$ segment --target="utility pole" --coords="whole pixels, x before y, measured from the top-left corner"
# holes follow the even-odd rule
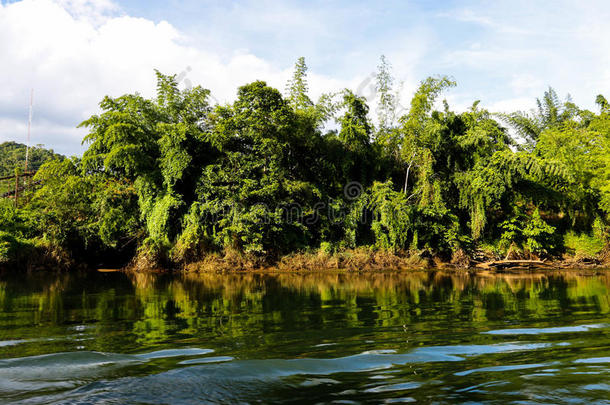
[[[26,146],[25,167],[25,173],[27,174],[28,170],[29,156],[30,141],[31,131],[31,126],[33,110],[33,99],[34,91],[32,87],[30,95],[29,113],[28,120],[28,124],[27,141]]]
[[[15,173],[15,193],[14,197],[15,205],[16,209],[18,207],[19,191],[19,170],[16,170]]]

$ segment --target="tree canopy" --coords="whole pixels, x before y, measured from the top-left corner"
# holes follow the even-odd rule
[[[377,109],[372,113],[366,99],[350,90],[326,94],[314,103],[309,96],[305,59],[299,58],[284,95],[261,80],[239,87],[234,103],[213,106],[209,90],[199,87],[181,90],[174,76],[157,73],[157,95],[150,100],[135,93],[101,100],[101,112],[79,124],[89,131],[83,142],[88,147],[82,158],[56,159],[58,155],[34,148],[32,162],[48,160],[37,173],[41,185],[22,207],[1,204],[0,256],[10,257],[9,249],[19,241],[41,241],[79,256],[99,258],[108,252],[153,264],[170,265],[200,260],[208,254],[227,251],[268,259],[302,251],[338,251],[359,246],[420,255],[426,253],[450,260],[459,252],[536,257],[558,255],[580,249],[574,241],[595,239],[600,247],[607,244],[610,207],[610,109],[604,96],[597,96],[598,112],[582,110],[569,100],[561,101],[551,87],[542,95],[536,111],[498,115],[484,109],[477,100],[468,111],[456,112],[440,97],[457,83],[444,75],[423,80],[412,98],[409,109],[401,115],[389,62],[382,56],[375,82],[378,98]],[[1,171],[14,170],[16,145],[5,143]]]
[[[4,142],[0,144],[0,177],[8,176],[14,174],[16,168],[21,168],[25,169],[25,161],[27,146],[14,142]],[[46,162],[55,159],[61,159],[65,156],[56,153],[51,149],[47,149],[42,145],[37,145],[30,148],[28,156],[28,170],[36,170]]]

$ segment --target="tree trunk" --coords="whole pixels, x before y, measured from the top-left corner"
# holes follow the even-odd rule
[[[409,164],[409,165],[406,172],[405,181],[403,192],[405,195],[407,192],[408,182],[410,169],[412,165],[412,160]]]

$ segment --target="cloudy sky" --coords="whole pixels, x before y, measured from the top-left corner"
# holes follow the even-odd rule
[[[82,154],[81,139],[85,131],[75,126],[98,109],[97,104],[104,95],[116,96],[133,91],[152,97],[155,84],[154,69],[183,75],[182,85],[199,84],[210,89],[219,103],[233,100],[237,86],[259,78],[283,90],[296,58],[304,56],[310,69],[310,87],[313,96],[347,87],[367,93],[367,81],[384,53],[392,64],[396,78],[404,82],[402,94],[405,106],[419,80],[438,73],[452,76],[459,84],[445,96],[451,105],[459,111],[478,99],[489,110],[502,111],[531,108],[536,98],[551,84],[562,96],[570,93],[576,104],[593,109],[595,94],[610,94],[610,1],[373,1],[343,0],[333,1],[125,0],[38,0],[0,1],[0,141],[25,142],[30,88],[34,88],[34,122],[31,141],[67,154]]]

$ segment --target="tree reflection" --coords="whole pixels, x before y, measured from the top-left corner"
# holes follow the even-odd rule
[[[492,328],[526,324],[530,327],[570,324],[576,315],[594,320],[608,314],[610,306],[610,276],[604,272],[555,271],[540,273],[511,273],[422,271],[417,272],[365,273],[326,272],[297,274],[291,273],[206,274],[177,276],[136,273],[34,275],[3,278],[0,282],[0,342],[27,340],[27,345],[0,345],[1,358],[71,350],[81,346],[91,351],[134,352],[160,347],[168,343],[208,345],[265,357],[281,352],[305,355],[311,342],[341,341],[344,345],[373,339],[369,335],[374,331],[377,348],[419,344],[442,344],[460,339],[467,334]],[[490,339],[483,334],[478,339]]]

